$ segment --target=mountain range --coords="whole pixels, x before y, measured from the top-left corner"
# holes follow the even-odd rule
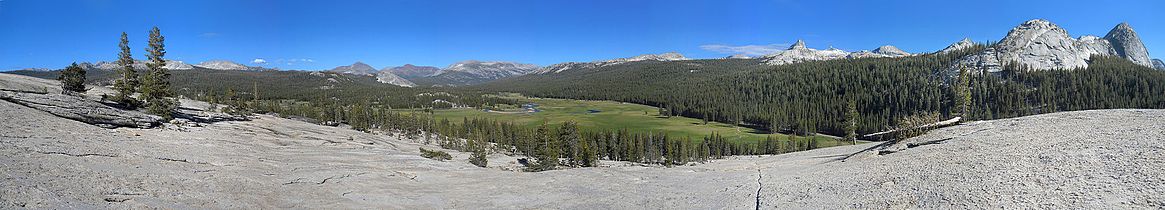
[[[222,60],[212,60],[192,65],[182,61],[172,60],[167,60],[166,65],[162,68],[172,70],[189,70],[197,68],[201,68],[215,70],[228,70],[251,71],[278,70],[259,67],[248,66],[230,61]],[[87,69],[114,70],[121,68],[116,62],[100,61],[99,62],[93,63],[86,62],[77,64],[80,66]],[[136,69],[141,70],[147,69],[147,65],[148,61],[142,60],[135,60],[132,66]]]
[[[1001,41],[971,55],[959,58],[954,64],[944,70],[952,75],[962,66],[986,72],[999,72],[1002,66],[1011,63],[1027,66],[1033,69],[1062,69],[1087,67],[1090,56],[1099,55],[1122,57],[1139,65],[1165,70],[1165,63],[1157,59],[1150,59],[1148,52],[1138,35],[1128,23],[1121,23],[1114,27],[1103,37],[1088,35],[1073,38],[1062,27],[1042,19],[1032,19],[1012,28]],[[380,82],[406,87],[423,86],[460,86],[480,84],[500,79],[531,74],[553,74],[579,69],[592,69],[641,61],[669,62],[691,60],[680,53],[669,52],[660,54],[646,54],[632,57],[586,62],[565,62],[544,67],[516,62],[467,60],[455,63],[443,68],[408,64],[401,66],[378,69],[361,62],[333,68],[329,72],[375,77]],[[920,55],[907,52],[891,45],[881,46],[875,49],[850,52],[830,47],[824,50],[809,48],[804,41],[799,40],[783,51],[757,57],[738,55],[728,56],[723,59],[753,59],[765,65],[783,65],[811,61],[865,58],[895,58]],[[226,60],[212,60],[192,65],[179,61],[169,60],[164,68],[174,70],[186,70],[198,68],[217,70],[251,71],[278,70],[259,67],[253,67]],[[935,53],[949,53],[978,45],[969,39],[963,39]],[[115,62],[80,63],[84,68],[111,70],[120,68]],[[136,60],[134,68],[145,69],[146,61]]]
[[[406,65],[395,67],[388,67],[381,69],[382,73],[384,71],[390,72],[402,78],[407,79],[414,79],[418,78],[434,76],[438,75],[443,72],[441,68],[429,66],[418,66],[410,64],[404,64]]]
[[[782,65],[810,61],[829,60],[847,58],[870,58],[893,57],[900,57],[913,55],[888,44],[869,51],[848,52],[834,48],[823,50],[808,48],[803,40],[797,40],[794,44],[787,49],[783,51],[763,56],[761,58],[765,64],[772,65]]]
[[[345,66],[340,66],[326,71],[328,72],[367,76],[373,76],[380,82],[405,87],[414,87],[416,84],[395,74],[390,71],[381,71],[367,64],[358,61],[353,64]]]
[[[632,62],[645,61],[669,61],[690,60],[678,52],[667,52],[669,53],[655,54],[646,54],[633,57],[591,62],[569,62],[556,64],[546,67],[535,72],[539,74],[554,73],[560,73],[567,70],[576,69],[595,68]]]
[[[417,66],[409,64],[397,67],[390,67],[379,70],[360,62],[351,65],[337,67],[327,71],[330,72],[357,75],[374,76],[381,82],[407,87],[413,87],[420,83],[429,86],[460,86],[477,84],[494,80],[513,76],[524,75],[540,68],[536,65],[511,62],[493,61],[484,61],[468,60],[453,64],[443,69],[427,66]],[[397,73],[407,75],[408,78],[397,75]]]

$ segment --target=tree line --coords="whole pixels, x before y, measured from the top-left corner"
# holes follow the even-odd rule
[[[485,155],[495,153],[530,157],[527,167],[532,171],[550,170],[562,167],[596,167],[599,160],[612,160],[665,165],[678,165],[694,162],[701,162],[733,155],[749,155],[776,154],[817,148],[816,140],[806,137],[787,137],[783,139],[771,138],[755,143],[731,141],[718,134],[713,134],[698,140],[670,136],[665,132],[620,130],[581,130],[576,123],[570,121],[557,125],[544,124],[534,128],[488,118],[464,118],[458,122],[447,119],[436,120],[430,112],[396,111],[389,107],[366,102],[347,104],[327,100],[310,102],[290,100],[247,99],[234,96],[229,92],[222,96],[225,100],[209,95],[201,100],[245,110],[244,113],[272,113],[287,117],[305,117],[314,120],[318,123],[335,125],[341,123],[349,125],[354,129],[367,132],[388,132],[401,134],[404,138],[419,139],[428,144],[436,144],[444,148],[471,153],[471,163],[484,167],[488,164]]]
[[[960,51],[896,58],[865,58],[807,62],[775,66],[762,65],[758,59],[720,59],[664,62],[646,61],[588,69],[573,69],[559,73],[530,75],[506,79],[474,87],[478,90],[515,92],[538,97],[623,101],[660,107],[670,114],[739,125],[767,128],[770,132],[803,135],[821,133],[844,136],[850,133],[872,133],[900,127],[903,119],[915,116],[936,114],[942,118],[966,115],[968,119],[995,119],[1061,111],[1108,108],[1165,108],[1165,96],[1161,89],[1165,82],[1165,73],[1135,64],[1121,58],[1098,56],[1092,58],[1087,69],[1034,70],[1014,64],[1004,66],[1004,71],[995,73],[970,71],[960,76],[950,74],[948,69],[955,65],[957,59],[987,49],[988,45],[977,45]]]

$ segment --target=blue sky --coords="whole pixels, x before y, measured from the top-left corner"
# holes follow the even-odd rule
[[[1089,34],[1102,36],[1119,22],[1129,22],[1143,39],[1152,57],[1165,58],[1165,1],[1154,0],[1134,1],[812,1],[773,0],[759,1],[712,0],[706,1],[663,0],[655,1],[620,0],[462,1],[422,0],[351,1],[197,0],[136,1],[90,0],[72,1],[46,0],[0,0],[0,70],[36,67],[60,68],[72,62],[110,61],[116,59],[118,37],[122,31],[129,33],[134,56],[143,60],[148,29],[158,25],[167,39],[167,58],[195,63],[207,60],[225,59],[247,64],[286,69],[319,70],[361,61],[378,68],[407,64],[445,66],[463,59],[513,61],[546,65],[569,61],[588,61],[674,51],[695,58],[722,57],[744,51],[757,53],[780,49],[801,38],[812,48],[834,47],[854,51],[892,44],[910,52],[936,51],[965,37],[978,41],[1001,39],[1009,29],[1029,19],[1045,18],[1065,28],[1073,37]],[[263,64],[250,63],[256,59],[266,60]]]

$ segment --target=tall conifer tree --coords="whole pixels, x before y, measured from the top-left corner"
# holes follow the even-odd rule
[[[169,81],[170,73],[163,67],[167,64],[164,56],[166,52],[164,48],[164,38],[156,26],[149,32],[149,45],[147,49],[147,56],[149,60],[147,63],[148,73],[143,77],[142,84],[142,97],[148,107],[148,111],[153,114],[158,115],[166,119],[171,119],[173,111],[176,109],[177,102],[169,98],[173,96]]]
[[[117,71],[120,77],[114,82],[114,87],[116,94],[113,98],[114,101],[123,105],[134,107],[139,102],[131,96],[138,91],[139,82],[138,78],[139,76],[134,67],[134,60],[131,54],[128,42],[127,33],[122,32],[119,44],[120,51],[118,57],[117,63],[119,67]]]

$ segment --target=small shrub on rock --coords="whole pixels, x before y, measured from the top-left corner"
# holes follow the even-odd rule
[[[451,155],[445,152],[441,151],[433,150],[429,150],[422,148],[420,148],[421,156],[427,158],[442,161],[447,161],[452,159]]]
[[[479,167],[487,167],[487,162],[486,153],[484,150],[478,149],[480,150],[475,150],[471,155],[469,161],[470,159],[470,163]]]

